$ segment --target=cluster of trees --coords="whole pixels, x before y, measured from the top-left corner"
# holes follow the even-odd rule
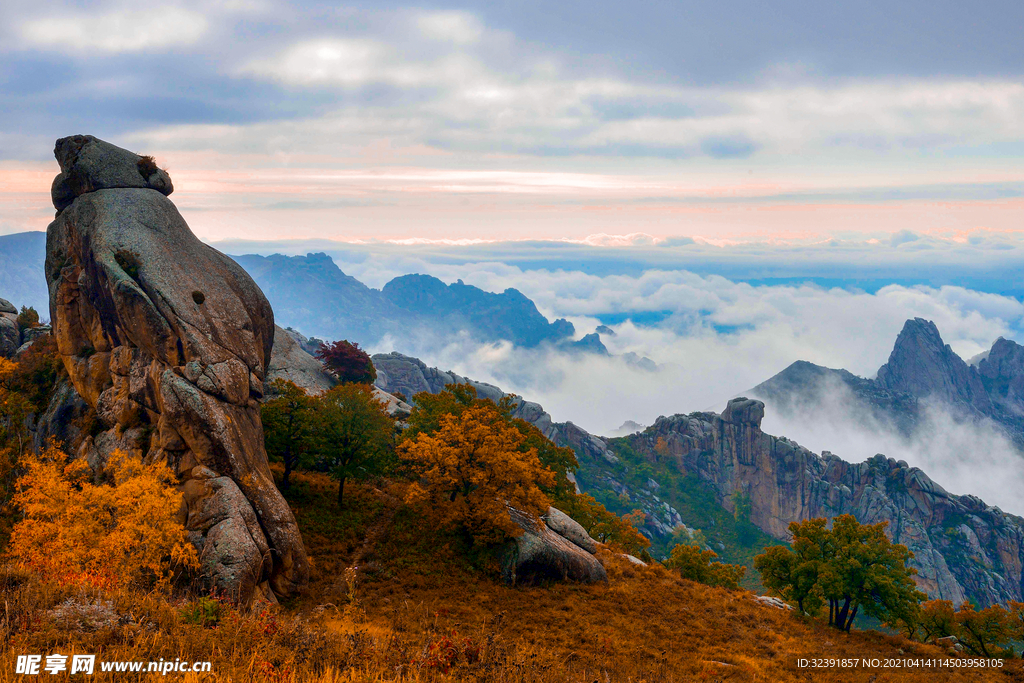
[[[987,658],[1009,654],[1012,656],[1012,642],[1024,641],[1024,603],[1010,601],[1008,606],[994,605],[978,611],[970,602],[964,602],[957,610],[951,601],[933,600],[913,607],[901,615],[891,625],[899,628],[908,638],[931,642],[952,636],[975,656]]]
[[[717,555],[714,551],[691,544],[678,544],[672,548],[669,558],[664,562],[665,566],[671,569],[677,569],[682,577],[688,579],[711,586],[716,586],[734,590],[740,590],[740,581],[746,573],[746,567],[718,562]]]
[[[270,388],[270,393],[277,396],[263,404],[262,415],[266,448],[271,459],[284,462],[283,489],[290,487],[290,474],[296,469],[312,469],[325,472],[338,481],[338,506],[343,506],[345,482],[352,479],[362,479],[385,474],[392,468],[395,440],[395,423],[387,413],[384,403],[376,399],[369,384],[351,383],[340,384],[319,396],[311,396],[293,382],[275,379]]]
[[[886,522],[872,525],[860,524],[851,514],[833,518],[831,530],[823,518],[791,523],[788,527],[793,538],[792,549],[775,545],[753,560],[764,586],[797,605],[802,613],[819,614],[827,603],[830,625],[848,632],[860,610],[888,624],[907,618],[926,596],[916,589],[913,577],[917,570],[906,566],[906,561],[914,556],[905,546],[892,543],[885,535]]]
[[[506,505],[540,516],[553,504],[581,523],[597,539],[643,557],[650,542],[636,529],[644,520],[640,510],[621,519],[591,497],[577,494],[569,476],[578,466],[573,450],[556,446],[533,425],[514,416],[515,401],[509,396],[497,403],[478,397],[472,385],[451,385],[437,395],[425,392],[413,396],[414,408],[400,429],[386,411],[383,403],[374,399],[370,384],[376,376],[368,356],[355,345],[342,341],[323,346],[317,357],[343,383],[320,396],[311,396],[292,382],[277,380],[271,387],[273,398],[263,405],[264,429],[268,456],[285,464],[282,487],[287,489],[289,474],[296,469],[324,470],[339,481],[339,506],[346,480],[388,475],[409,481],[405,503],[416,508],[438,528],[458,531],[475,547],[495,545],[521,532],[507,514]]]

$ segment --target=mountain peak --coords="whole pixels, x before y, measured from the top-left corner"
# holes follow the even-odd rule
[[[890,391],[902,392],[921,397],[933,396],[955,404],[967,404],[984,411],[990,407],[988,398],[977,371],[970,366],[944,343],[934,322],[919,317],[906,322],[895,343],[887,363],[880,367],[877,376],[877,383]]]

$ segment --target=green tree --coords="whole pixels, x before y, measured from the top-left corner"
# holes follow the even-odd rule
[[[316,353],[316,358],[321,361],[326,369],[335,375],[341,383],[352,383],[371,384],[376,380],[377,374],[370,357],[366,352],[359,348],[358,344],[343,339],[332,343],[322,345]]]
[[[39,313],[32,307],[22,306],[21,310],[17,318],[17,323],[20,331],[30,328],[34,328],[39,326]]]
[[[891,543],[884,533],[886,523],[862,526],[851,514],[834,517],[832,530],[825,529],[825,519],[793,523],[789,527],[794,539],[792,551],[778,546],[755,558],[755,566],[761,572],[765,586],[791,600],[796,600],[803,610],[805,601],[820,597],[829,603],[829,625],[848,632],[860,610],[886,623],[894,623],[926,596],[917,590],[912,577],[916,570],[905,565],[913,556],[905,546]]]
[[[678,569],[683,578],[695,581],[706,585],[723,587],[734,590],[740,590],[739,582],[745,574],[746,566],[726,564],[715,561],[718,556],[714,551],[702,549],[696,546],[688,544],[678,544],[671,550],[670,558],[663,564],[670,569]]]
[[[831,537],[824,518],[790,523],[789,530],[793,537],[793,551],[783,546],[773,546],[754,558],[754,566],[761,574],[762,584],[769,590],[774,592],[787,601],[796,603],[801,613],[817,614],[824,602],[819,582],[819,576],[826,558],[831,551]]]
[[[277,396],[263,404],[261,411],[266,449],[270,459],[283,462],[284,466],[282,489],[288,489],[290,485],[289,476],[293,469],[309,464],[314,454],[315,441],[314,436],[314,417],[318,401],[307,394],[305,390],[291,381],[279,379],[271,383],[270,394]]]
[[[318,400],[315,416],[314,441],[318,466],[339,482],[338,495],[338,507],[343,507],[344,486],[348,479],[363,479],[387,472],[391,465],[394,448],[394,420],[387,414],[385,405],[374,398],[370,385],[350,383],[337,386],[328,391]]]

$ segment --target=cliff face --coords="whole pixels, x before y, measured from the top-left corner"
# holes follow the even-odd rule
[[[97,467],[116,449],[171,464],[181,480],[186,506],[181,519],[201,553],[204,570],[214,584],[244,601],[259,593],[269,598],[292,593],[308,579],[308,562],[293,515],[274,485],[264,449],[258,400],[262,395],[274,337],[273,311],[260,290],[244,271],[229,258],[197,240],[166,195],[171,194],[171,179],[148,160],[87,135],[60,139],[54,151],[61,168],[51,190],[58,217],[48,227],[45,273],[49,289],[51,318],[58,349],[76,391],[94,411],[103,429],[83,441],[78,454]]]
[[[750,498],[752,522],[776,538],[787,541],[789,522],[851,513],[862,523],[888,522],[888,535],[914,552],[918,584],[930,597],[958,601],[973,599],[984,605],[1021,599],[1024,588],[1024,520],[987,505],[975,497],[950,495],[919,469],[880,455],[858,464],[850,464],[827,452],[819,456],[784,438],[773,437],[760,430],[763,402],[735,398],[721,415],[701,413],[663,417],[642,433],[624,437],[633,449],[656,461],[655,447],[660,438],[677,465],[713,488],[723,506],[732,510],[734,493]]]

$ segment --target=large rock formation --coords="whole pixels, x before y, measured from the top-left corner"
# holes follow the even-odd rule
[[[679,467],[712,487],[722,505],[731,511],[735,492],[750,498],[752,522],[775,538],[787,540],[789,522],[851,513],[862,523],[888,522],[888,535],[914,552],[918,586],[932,597],[958,602],[969,598],[985,605],[1021,599],[1024,588],[1024,520],[987,505],[976,497],[951,495],[919,469],[880,455],[854,465],[826,452],[820,456],[788,440],[763,433],[760,428],[764,405],[759,401],[740,398],[731,400],[722,414],[700,413],[662,417],[642,433],[624,437],[631,448],[656,460],[655,446],[661,438],[663,455],[674,458]]]
[[[982,413],[989,413],[992,407],[984,387],[976,370],[968,365],[944,343],[934,322],[917,318],[906,321],[887,362],[878,369],[876,382],[882,387],[896,393],[904,393],[919,397],[933,397],[954,405],[969,406]]]
[[[57,216],[47,231],[46,277],[49,288],[51,321],[60,354],[78,394],[95,410],[103,431],[83,441],[80,452],[93,466],[102,463],[116,447],[170,464],[181,478],[186,505],[182,518],[201,553],[204,569],[216,584],[241,600],[293,593],[308,580],[308,561],[293,515],[273,483],[263,445],[259,408],[274,337],[273,311],[252,279],[232,260],[196,239],[167,196],[172,190],[170,178],[147,159],[87,135],[59,139],[54,153],[62,169],[51,188]]]
[[[266,379],[268,384],[276,380],[291,381],[311,395],[317,395],[327,391],[336,384],[336,380],[324,370],[323,365],[306,351],[301,344],[302,336],[275,325],[272,356],[268,368]]]

